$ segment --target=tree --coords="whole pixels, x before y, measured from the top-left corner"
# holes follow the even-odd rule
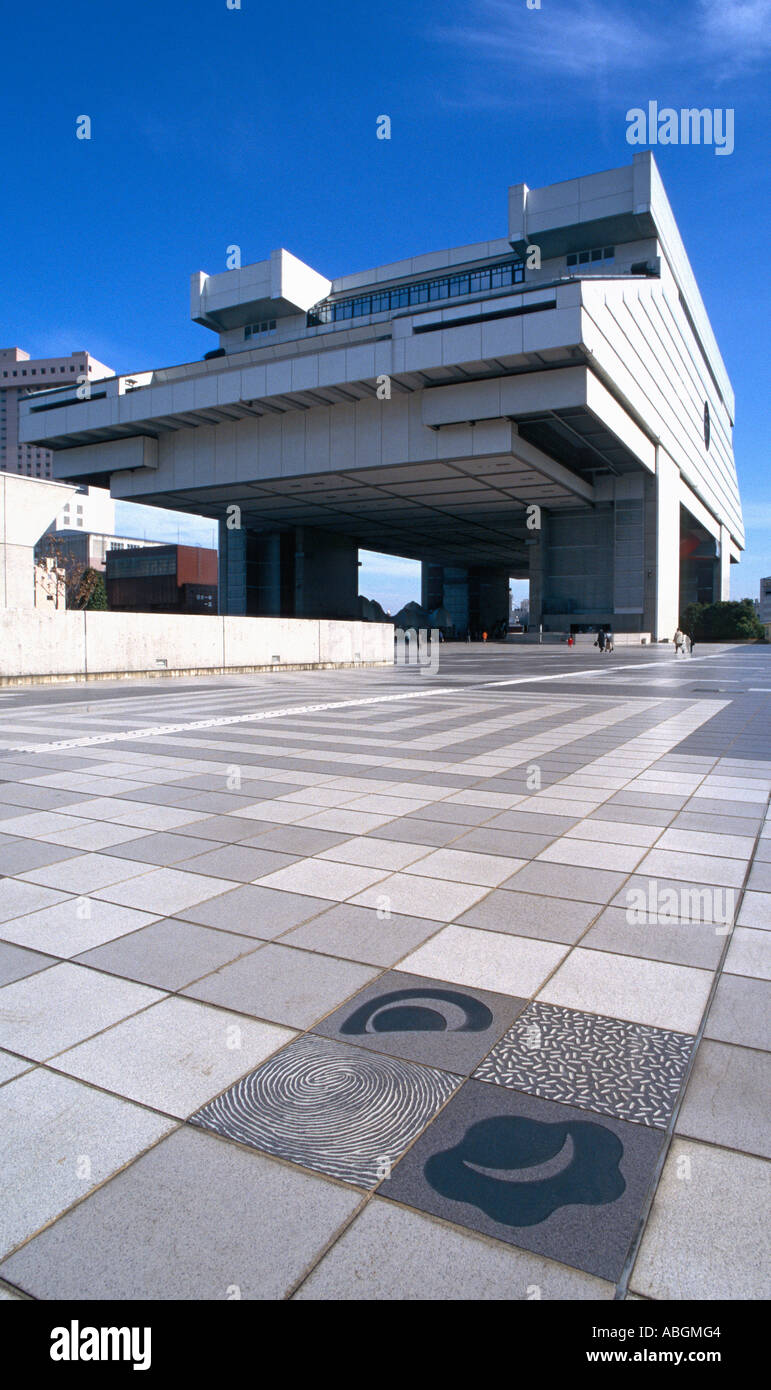
[[[98,611],[106,611],[108,607],[106,588],[102,574],[89,566],[83,573],[76,591],[74,607],[87,610]]]
[[[691,633],[696,641],[765,640],[765,630],[756,613],[752,600],[747,598],[738,601],[722,601],[710,604],[690,604],[680,618],[680,627],[686,632]]]

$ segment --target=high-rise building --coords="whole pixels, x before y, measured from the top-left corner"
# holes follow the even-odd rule
[[[46,479],[51,477],[52,452],[46,448],[21,442],[19,438],[19,400],[37,390],[74,384],[86,385],[114,375],[113,371],[84,350],[74,352],[68,357],[31,359],[28,353],[17,347],[0,349],[0,470]]]

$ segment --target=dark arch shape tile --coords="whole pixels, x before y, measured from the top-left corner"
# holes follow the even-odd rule
[[[315,1033],[360,1047],[437,1067],[461,1075],[468,1075],[501,1037],[524,1007],[527,1000],[398,971],[389,971],[313,1028]]]

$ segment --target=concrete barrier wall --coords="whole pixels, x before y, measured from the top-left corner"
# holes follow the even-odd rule
[[[81,612],[68,612],[50,613],[33,609],[0,609],[0,679],[10,677],[65,676],[76,672],[82,675],[86,670],[85,630],[86,613]]]
[[[393,626],[329,620],[70,611],[55,613],[34,610],[0,609],[0,683],[44,677],[81,679],[108,676],[170,672],[225,671],[364,664],[390,665],[393,661]]]

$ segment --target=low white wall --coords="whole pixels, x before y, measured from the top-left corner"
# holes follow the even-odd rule
[[[393,628],[390,624],[294,619],[192,615],[94,612],[52,612],[0,608],[0,682],[41,677],[75,678],[174,671],[234,671],[262,667],[376,664],[389,665],[393,663]]]

